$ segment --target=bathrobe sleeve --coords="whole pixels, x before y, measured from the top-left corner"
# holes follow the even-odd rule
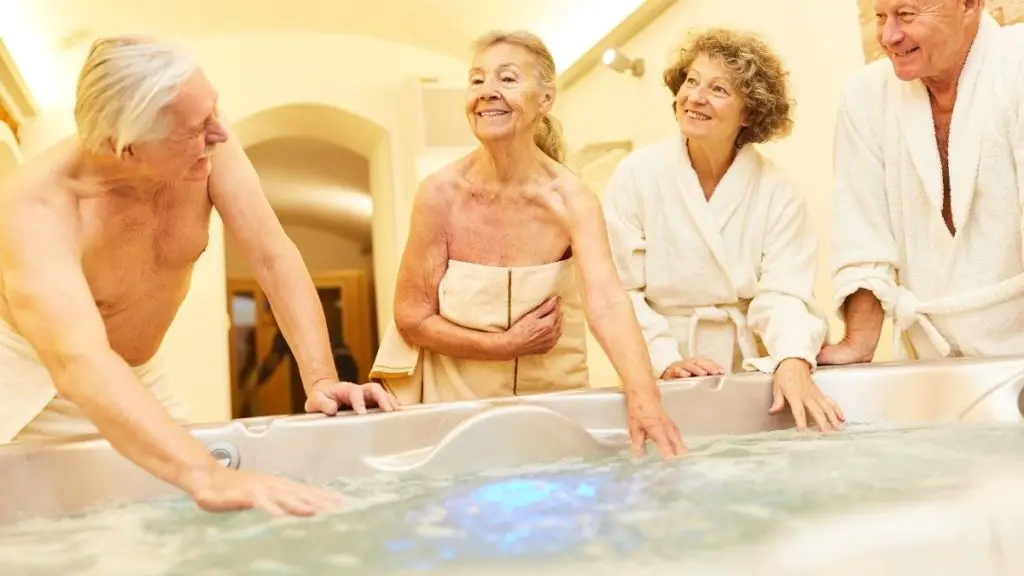
[[[659,379],[667,367],[682,358],[679,352],[679,345],[672,333],[666,319],[651,308],[645,297],[646,280],[645,269],[646,247],[646,237],[644,224],[642,195],[637,189],[628,161],[622,161],[606,184],[604,207],[612,255],[619,277],[630,298],[647,345],[655,376]]]
[[[769,220],[763,242],[757,289],[748,309],[748,323],[752,331],[760,337],[770,357],[770,361],[757,363],[757,368],[772,374],[780,362],[788,358],[799,358],[807,361],[812,368],[816,367],[816,357],[826,337],[827,325],[823,317],[815,310],[813,293],[817,266],[818,240],[809,218],[806,206],[799,192],[792,183],[786,181],[773,190],[768,216]]]
[[[1019,57],[1017,76],[1017,85],[1014,97],[1017,101],[1015,106],[1016,112],[1016,121],[1015,136],[1011,145],[1013,149],[1016,173],[1019,203],[1022,211],[1021,218],[1021,227],[1022,239],[1024,239],[1024,57],[1019,56],[1024,53],[1024,23],[1015,25],[1015,52]],[[1024,243],[1022,243],[1022,261],[1024,261]]]
[[[840,311],[846,299],[860,288],[874,293],[887,313],[892,314],[895,306],[898,251],[892,228],[884,178],[884,157],[870,117],[870,98],[857,98],[856,91],[846,90],[841,101],[836,128],[834,152],[835,182],[831,236],[832,279],[835,291],[834,308]]]
[[[1021,209],[1021,221],[1020,228],[1022,240],[1022,262],[1024,262],[1024,65],[1018,73],[1021,80],[1015,97],[1019,100],[1017,104],[1015,137],[1011,145],[1013,149],[1019,205]]]

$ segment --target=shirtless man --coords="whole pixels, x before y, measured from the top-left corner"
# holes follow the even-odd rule
[[[344,403],[363,413],[368,402],[390,411],[398,405],[380,386],[338,382],[322,309],[301,257],[282,229],[261,190],[256,173],[217,110],[217,95],[195,63],[175,48],[142,37],[99,40],[90,51],[79,79],[75,116],[79,135],[26,165],[0,197],[0,379],[0,442],[32,437],[99,431],[115,450],[155,476],[184,490],[204,509],[214,511],[262,507],[271,511],[309,515],[332,503],[334,496],[299,483],[221,467],[202,444],[185,430],[165,377],[153,360],[188,290],[193,266],[207,246],[211,212],[214,207],[243,248],[296,356],[307,394],[306,411],[334,414]]]

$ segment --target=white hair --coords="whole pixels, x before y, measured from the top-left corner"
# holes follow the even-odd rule
[[[93,43],[83,65],[77,84],[75,116],[79,136],[83,144],[91,150],[98,151],[110,144],[118,156],[130,144],[150,139],[159,139],[169,133],[170,125],[161,114],[162,109],[179,93],[181,85],[197,68],[196,63],[177,47],[140,36],[120,36],[100,39]]]

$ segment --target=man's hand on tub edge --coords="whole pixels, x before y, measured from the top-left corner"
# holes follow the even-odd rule
[[[319,412],[328,415],[334,415],[345,407],[350,407],[358,414],[365,414],[368,407],[377,407],[386,412],[394,411],[400,408],[400,404],[396,397],[389,392],[379,382],[371,382],[363,384],[325,380],[321,380],[311,386],[307,392],[307,399],[305,405],[306,412],[313,413]]]

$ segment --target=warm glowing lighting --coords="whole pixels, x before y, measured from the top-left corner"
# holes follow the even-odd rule
[[[565,0],[546,8],[542,16],[528,28],[542,36],[553,56],[558,74],[562,73],[574,63],[617,26],[639,8],[646,0],[622,0],[597,2],[593,0]]]
[[[635,59],[631,59],[616,49],[608,49],[603,55],[602,59],[603,63],[618,72],[624,72],[628,71],[634,76],[639,77],[643,75],[645,71],[645,67],[644,60],[639,58]]]
[[[294,185],[286,192],[275,190],[267,194],[276,210],[293,213],[314,215],[326,213],[335,215],[342,214],[351,219],[368,221],[372,217],[373,209],[372,197],[364,192],[346,189],[345,187],[325,187]]]
[[[18,0],[3,0],[3,15],[0,19],[0,36],[16,65],[35,101],[44,108],[55,103],[59,97],[60,89],[58,74],[57,54],[47,42],[48,36],[43,33],[31,8],[32,3]]]
[[[80,65],[79,54],[62,53],[57,50],[58,40],[47,33],[46,23],[50,21],[43,4],[32,0],[0,0],[0,34],[35,100],[43,108],[65,104],[74,97],[74,80],[78,74],[75,65]],[[536,32],[545,40],[555,60],[557,73],[561,74],[585,54],[599,41],[642,5],[645,0],[596,1],[592,0],[561,0],[537,14],[536,20],[525,27]]]

